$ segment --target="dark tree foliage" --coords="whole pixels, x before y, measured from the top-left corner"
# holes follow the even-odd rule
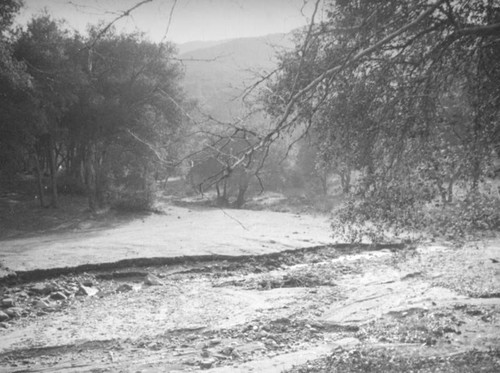
[[[153,175],[160,169],[168,166],[168,160],[174,158],[176,136],[182,121],[182,114],[179,104],[183,99],[178,83],[180,76],[179,67],[170,61],[173,51],[169,45],[158,45],[143,41],[139,35],[117,35],[111,34],[99,39],[91,49],[85,49],[82,68],[86,73],[87,84],[78,91],[79,98],[66,115],[67,132],[70,152],[65,160],[66,167],[73,179],[82,173],[91,206],[101,205],[107,200],[106,193],[117,203],[122,204],[128,199],[137,205],[147,204],[152,200],[150,195]]]
[[[6,59],[2,53],[0,80],[9,83],[0,87],[0,129],[2,149],[0,170],[5,171],[9,163],[15,172],[34,170],[38,177],[39,195],[42,206],[46,205],[44,193],[48,182],[51,195],[50,205],[57,208],[58,192],[85,193],[88,197],[90,209],[94,210],[110,203],[128,208],[149,208],[153,200],[153,175],[170,170],[178,145],[178,133],[183,121],[182,110],[184,99],[179,84],[181,69],[173,60],[174,49],[168,43],[156,44],[146,41],[139,34],[117,35],[109,27],[104,34],[99,28],[92,28],[88,37],[66,32],[63,23],[53,20],[50,16],[43,14],[32,19],[26,28],[17,30],[9,40],[3,37],[0,51],[9,53]],[[1,6],[2,26],[9,24],[9,16],[16,7]]]
[[[0,169],[7,173],[13,172],[22,157],[22,153],[19,146],[24,140],[24,134],[20,131],[19,127],[10,125],[14,119],[18,114],[23,112],[23,108],[15,105],[23,95],[25,90],[29,88],[30,84],[30,79],[25,70],[25,66],[13,57],[12,40],[10,32],[13,18],[19,10],[21,6],[20,1],[10,0],[0,1],[0,119]]]

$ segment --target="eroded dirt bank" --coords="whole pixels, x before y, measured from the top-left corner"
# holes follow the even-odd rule
[[[5,316],[0,328],[0,371],[11,372],[154,372],[158,371],[263,372],[279,372],[290,368],[298,372],[327,371],[360,372],[368,370],[364,362],[373,363],[372,372],[383,362],[382,371],[390,371],[390,362],[407,364],[405,370],[424,371],[500,371],[500,256],[498,242],[472,244],[461,249],[443,246],[371,251],[370,247],[319,248],[231,261],[217,261],[83,273],[56,277],[48,280],[4,286],[1,291],[2,311]]]

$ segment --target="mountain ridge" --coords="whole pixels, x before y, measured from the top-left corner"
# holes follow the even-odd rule
[[[278,64],[277,54],[281,51],[293,48],[292,33],[286,34],[271,34],[259,37],[237,38],[221,41],[193,42],[187,46],[188,51],[178,55],[185,69],[184,87],[189,96],[195,99],[203,111],[224,120],[228,120],[244,111],[243,102],[235,98],[242,94],[244,89],[254,83],[257,79],[273,70]],[[196,45],[198,49],[188,49]]]

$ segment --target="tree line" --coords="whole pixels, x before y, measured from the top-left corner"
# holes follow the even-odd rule
[[[179,63],[174,60],[175,48],[169,43],[151,43],[139,34],[116,34],[111,26],[104,34],[100,26],[90,26],[87,35],[67,32],[63,23],[45,14],[34,17],[24,29],[12,27],[13,17],[22,5],[18,0],[7,0],[0,3],[0,168],[5,172],[22,170],[35,173],[38,181],[38,192],[41,205],[57,207],[58,191],[82,192],[88,196],[89,207],[94,210],[111,201],[118,203],[125,201],[141,203],[150,200],[148,184],[153,183],[155,176],[169,171],[176,156],[178,136],[184,120],[183,107],[185,100],[180,84],[182,73]],[[44,179],[50,179],[50,197],[45,195]]]

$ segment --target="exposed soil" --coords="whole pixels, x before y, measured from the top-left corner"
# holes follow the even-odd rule
[[[500,371],[500,257],[498,241],[457,248],[449,246],[391,249],[341,246],[298,250],[280,254],[246,257],[240,260],[199,262],[162,266],[140,267],[71,274],[38,281],[4,285],[0,292],[6,319],[0,325],[0,372],[154,372],[158,371],[263,372],[398,372],[403,371],[436,372]]]

